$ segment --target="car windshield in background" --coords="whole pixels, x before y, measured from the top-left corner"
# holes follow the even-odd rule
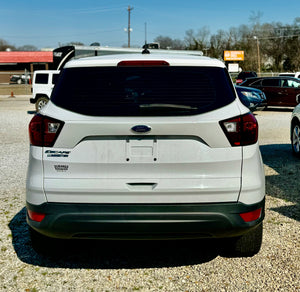
[[[99,116],[148,116],[171,115],[191,115],[210,111],[226,105],[232,102],[235,98],[234,92],[227,72],[222,68],[194,67],[179,67],[171,66],[169,67],[100,67],[70,68],[64,69],[56,87],[53,92],[51,100],[56,105],[74,112],[86,115]]]

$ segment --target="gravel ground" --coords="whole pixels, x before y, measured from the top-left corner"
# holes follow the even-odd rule
[[[222,256],[219,243],[206,241],[130,242],[95,242],[85,241],[75,242],[68,246],[62,243],[61,252],[52,256],[40,256],[32,249],[25,221],[25,181],[29,146],[27,134],[27,125],[32,116],[27,112],[35,109],[28,101],[28,97],[11,98],[0,96],[0,132],[1,136],[0,153],[0,227],[2,231],[0,239],[1,256],[0,261],[0,291],[152,291],[300,291],[300,260],[299,229],[300,225],[299,188],[300,161],[292,156],[289,139],[289,121],[292,110],[276,109],[255,113],[260,125],[260,141],[266,175],[266,217],[264,223],[264,238],[261,251],[252,258],[230,258]]]

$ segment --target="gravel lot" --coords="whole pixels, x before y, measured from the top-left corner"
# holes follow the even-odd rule
[[[61,252],[53,256],[42,256],[35,253],[31,246],[25,220],[25,183],[29,144],[27,134],[27,125],[32,116],[28,111],[34,110],[34,105],[29,104],[28,97],[9,98],[3,95],[0,99],[0,132],[1,136],[0,153],[0,226],[1,230],[0,245],[1,254],[0,261],[0,291],[152,291],[300,291],[300,251],[299,236],[300,222],[299,192],[300,161],[292,156],[289,138],[289,123],[291,109],[275,109],[255,113],[260,125],[260,146],[265,165],[267,198],[263,246],[259,254],[251,258],[229,258],[222,256],[218,243],[206,241],[130,242],[95,242],[85,241],[75,242],[68,246],[62,245]]]

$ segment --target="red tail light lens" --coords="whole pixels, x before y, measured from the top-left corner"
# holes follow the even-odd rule
[[[34,116],[30,122],[29,125],[29,131],[30,143],[35,146],[50,147],[52,147],[54,144],[64,124],[63,122],[55,119],[43,116],[38,114],[39,115]]]
[[[125,66],[132,67],[150,67],[165,66],[169,66],[169,63],[165,61],[161,60],[130,60],[128,61],[122,61],[117,64],[118,67],[127,67]]]
[[[244,115],[236,117],[226,120],[220,122],[220,124],[229,141],[232,146],[242,146],[254,144],[258,141],[258,124],[256,119],[253,114],[249,113]]]
[[[262,208],[249,212],[245,213],[242,213],[240,214],[241,218],[245,221],[243,222],[249,222],[254,221],[260,218],[261,217],[262,209]]]
[[[37,222],[41,222],[45,217],[46,215],[42,213],[38,213],[28,209],[27,212],[28,210],[28,215],[30,219]]]

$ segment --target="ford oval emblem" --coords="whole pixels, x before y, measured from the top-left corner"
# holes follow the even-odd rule
[[[151,127],[150,127],[146,125],[137,125],[133,127],[132,126],[131,130],[136,133],[146,133],[151,131]]]

